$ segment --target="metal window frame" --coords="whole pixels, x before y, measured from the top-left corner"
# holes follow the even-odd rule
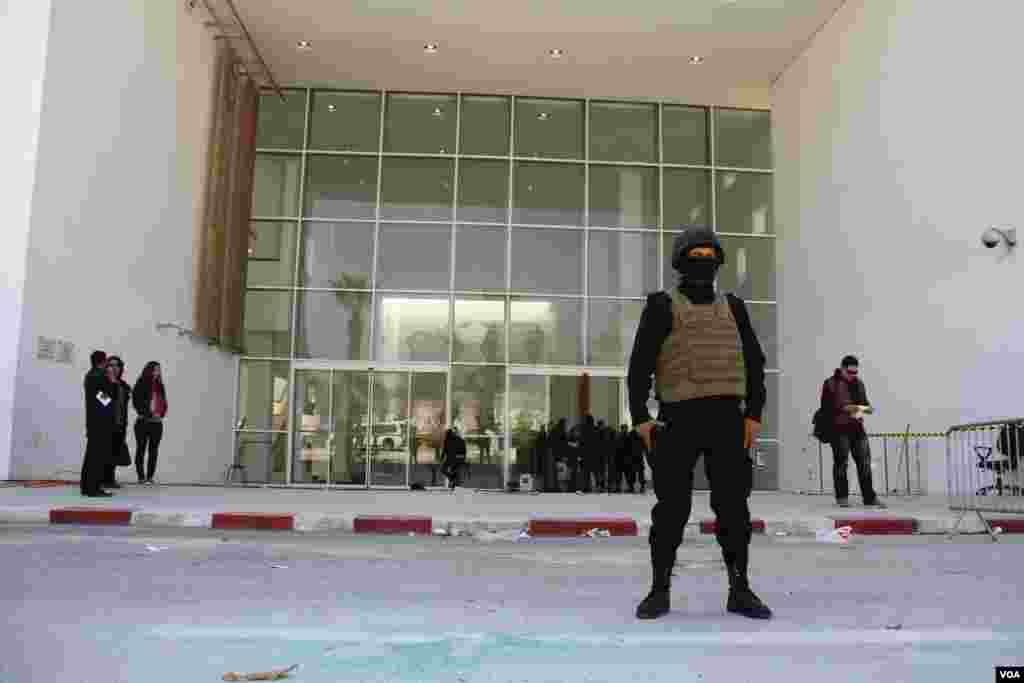
[[[774,168],[744,168],[718,165],[716,153],[716,111],[730,107],[702,106],[706,116],[708,164],[666,163],[664,144],[665,107],[679,103],[662,101],[643,101],[656,109],[656,158],[654,162],[616,161],[590,158],[592,103],[616,102],[607,98],[538,98],[568,100],[582,103],[582,159],[516,155],[516,108],[523,95],[498,95],[508,108],[507,155],[462,154],[463,98],[480,94],[455,92],[456,112],[454,152],[450,153],[421,153],[389,152],[384,149],[388,96],[405,91],[375,91],[304,87],[305,105],[302,149],[257,148],[259,154],[294,155],[300,157],[299,206],[298,216],[252,216],[251,221],[272,221],[296,224],[294,273],[290,287],[250,286],[247,291],[287,291],[291,296],[291,322],[289,356],[241,356],[237,357],[232,431],[237,439],[238,430],[241,366],[246,361],[289,362],[289,409],[294,411],[296,371],[323,370],[331,371],[330,410],[334,413],[334,372],[361,371],[369,373],[367,420],[372,416],[374,371],[408,372],[408,400],[411,407],[412,375],[418,372],[445,372],[445,421],[452,423],[452,369],[459,367],[503,367],[505,379],[504,479],[507,483],[511,461],[511,435],[509,389],[512,376],[525,374],[549,377],[587,375],[620,378],[620,406],[624,420],[629,421],[628,400],[623,383],[627,368],[591,365],[590,328],[591,301],[642,302],[643,296],[591,296],[590,282],[591,261],[589,251],[592,231],[655,234],[657,243],[657,284],[660,290],[670,285],[665,276],[666,238],[674,233],[665,224],[665,173],[673,168],[705,171],[710,179],[711,227],[720,236],[747,239],[776,239],[778,235],[723,232],[719,227],[717,183],[721,172],[774,174]],[[370,297],[368,360],[337,360],[296,357],[300,296],[306,292],[360,291]],[[378,362],[376,338],[378,333],[377,308],[381,294],[448,297],[448,362]],[[450,233],[448,290],[410,290],[377,287],[381,222],[449,226]],[[342,289],[302,286],[300,279],[303,232],[306,223],[361,223],[373,225],[373,254],[368,289]],[[524,299],[543,299],[581,302],[581,364],[543,364],[534,366],[512,363],[512,302]],[[579,294],[571,294],[512,290],[512,238],[516,228],[581,231],[583,235],[582,285]],[[452,210],[450,220],[382,220],[382,178],[384,159],[394,157],[453,160]],[[310,155],[368,157],[377,161],[377,184],[373,218],[333,218],[307,215],[306,186]],[[561,225],[514,223],[516,167],[523,163],[546,163],[584,166],[583,225]],[[635,227],[591,225],[591,166],[623,166],[655,169],[657,174],[658,212],[657,225]],[[360,92],[377,95],[379,102],[377,151],[316,150],[310,146],[312,109],[315,92]],[[455,308],[458,298],[484,297],[503,302],[505,331],[504,362],[470,362],[454,360]],[[503,291],[459,290],[455,287],[458,229],[460,225],[505,228],[505,274]],[[508,162],[506,217],[504,222],[473,221],[460,224],[458,209],[461,162],[469,159]],[[292,418],[288,428],[286,486],[300,486],[293,481],[295,424]],[[368,447],[365,454],[366,472],[363,488],[390,488],[373,486],[372,455]],[[749,304],[778,305],[778,300],[749,300]],[[332,488],[333,452],[326,486]],[[406,485],[411,477],[411,461],[406,468]],[[780,368],[769,368],[766,373],[781,374]],[[778,443],[778,439],[760,439],[765,443]]]

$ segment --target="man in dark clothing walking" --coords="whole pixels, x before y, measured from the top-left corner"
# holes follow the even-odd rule
[[[671,265],[682,275],[678,287],[649,295],[637,331],[628,371],[629,400],[632,419],[641,438],[649,449],[655,425],[646,408],[653,374],[659,403],[659,421],[666,425],[658,430],[651,461],[657,502],[652,511],[652,526],[649,539],[653,574],[652,589],[636,610],[638,619],[658,618],[670,610],[670,578],[692,505],[693,471],[697,459],[702,453],[718,527],[716,534],[728,573],[729,587],[727,611],[753,618],[769,618],[772,612],[751,590],[747,578],[751,523],[748,501],[752,486],[753,464],[749,454],[756,441],[766,397],[764,378],[765,358],[742,299],[715,291],[715,277],[726,255],[711,229],[689,229],[674,240]]]
[[[843,358],[840,368],[835,370],[834,374],[823,383],[820,406],[823,414],[829,417],[831,426],[830,443],[833,454],[833,477],[837,505],[848,508],[849,486],[847,473],[849,457],[853,456],[864,504],[870,507],[886,507],[877,497],[872,481],[870,445],[864,428],[862,413],[871,412],[865,385],[859,378],[859,362],[856,357],[849,355]]]

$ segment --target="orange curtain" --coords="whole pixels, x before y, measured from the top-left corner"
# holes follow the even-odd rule
[[[578,390],[577,394],[578,406],[578,412],[581,419],[585,416],[590,413],[590,395],[591,385],[589,373],[584,373],[578,377]]]
[[[194,301],[193,333],[226,349],[239,352],[243,341],[242,320],[245,269],[249,238],[249,225],[255,155],[256,114],[259,91],[248,77],[238,75],[232,51],[221,40],[216,57],[211,127],[209,141],[203,218],[197,256],[198,261],[193,291]]]

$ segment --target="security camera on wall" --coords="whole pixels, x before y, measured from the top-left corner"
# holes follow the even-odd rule
[[[1004,230],[996,228],[989,228],[982,233],[981,239],[984,246],[989,249],[994,248],[1004,241],[1008,249],[1016,246],[1016,230],[1012,228]]]

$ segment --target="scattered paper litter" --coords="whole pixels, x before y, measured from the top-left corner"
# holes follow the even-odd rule
[[[606,537],[612,536],[609,530],[605,529],[594,528],[587,531],[584,535],[591,538]]]
[[[821,542],[837,544],[843,545],[848,544],[852,531],[852,527],[848,526],[844,526],[836,529],[820,531],[817,535],[817,540]]]
[[[278,569],[288,569],[288,567],[284,565],[277,564],[273,564],[272,566],[271,564],[271,568]]]
[[[150,552],[159,552],[164,551],[170,549],[165,546],[161,546],[145,545],[146,549]]]
[[[231,682],[242,681],[263,681],[280,680],[289,678],[290,673],[298,669],[299,665],[297,664],[285,669],[274,670],[265,672],[250,673],[246,674],[235,672],[228,672],[223,675],[222,680]]]

